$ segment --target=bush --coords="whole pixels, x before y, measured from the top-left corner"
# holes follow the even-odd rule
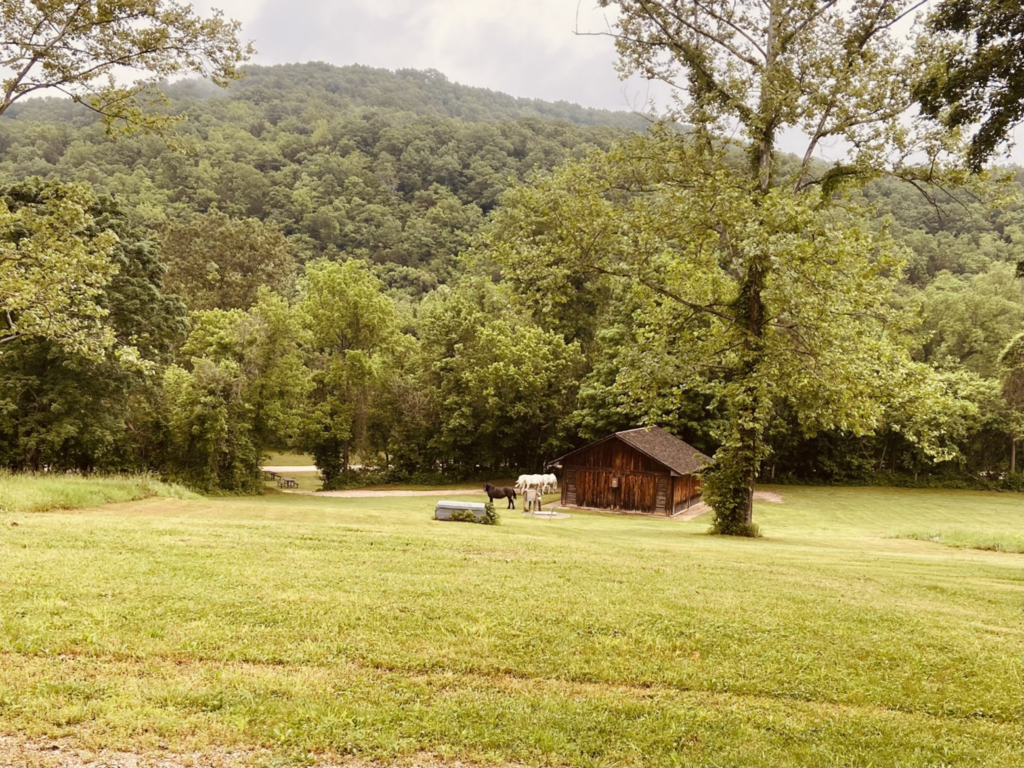
[[[465,522],[482,524],[487,525],[496,525],[499,521],[499,516],[491,502],[485,503],[485,513],[483,517],[479,517],[471,510],[453,510],[450,519],[457,522]]]
[[[716,519],[709,529],[709,533],[715,535],[725,535],[756,538],[761,538],[759,526],[755,523],[731,522],[724,526]]]
[[[912,474],[882,471],[869,473],[861,477],[829,478],[813,478],[799,477],[789,474],[781,474],[771,480],[759,479],[774,485],[824,486],[858,486],[962,490],[1003,491],[1020,492],[1024,491],[1024,473],[1018,472],[985,478],[974,476],[962,476],[950,474],[935,475],[921,474],[916,478]]]

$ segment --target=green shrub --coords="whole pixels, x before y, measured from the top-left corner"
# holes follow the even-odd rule
[[[745,521],[749,494],[748,476],[741,463],[728,460],[738,452],[735,448],[723,447],[716,455],[716,464],[703,472],[703,501],[714,510],[714,521],[709,532],[721,535],[748,536],[758,536],[757,526]]]
[[[709,533],[715,535],[725,535],[756,538],[761,538],[759,526],[755,523],[731,522],[726,526],[721,526],[717,518],[709,528]]]
[[[908,473],[883,471],[867,473],[860,477],[852,476],[840,478],[815,478],[797,477],[790,474],[780,474],[769,480],[761,477],[760,481],[776,485],[855,487],[859,486],[925,489],[971,490],[1024,492],[1024,472],[1005,473],[1000,477],[984,478],[952,474],[921,474],[917,477]]]
[[[451,521],[462,522],[475,523],[487,525],[496,525],[499,521],[499,516],[491,502],[485,503],[485,513],[483,517],[479,517],[471,510],[453,510],[450,517]]]
[[[492,525],[498,524],[500,518],[493,504],[490,501],[485,504],[485,513],[484,518],[479,521],[483,524]]]

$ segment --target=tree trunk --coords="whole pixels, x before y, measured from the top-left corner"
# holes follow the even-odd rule
[[[1013,473],[1017,470],[1015,469],[1016,463],[1016,439],[1011,439],[1011,473]]]
[[[746,333],[744,345],[746,359],[740,376],[745,382],[742,403],[739,410],[741,425],[737,431],[740,441],[738,454],[747,486],[744,523],[752,523],[753,494],[758,464],[758,454],[760,435],[756,425],[760,422],[758,413],[759,397],[758,365],[763,354],[763,342],[765,309],[762,295],[765,275],[761,264],[756,261],[748,266],[745,282],[741,288],[739,309],[742,314],[742,325]]]

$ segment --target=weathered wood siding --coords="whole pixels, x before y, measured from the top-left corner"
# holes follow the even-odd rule
[[[672,505],[673,512],[677,512],[686,507],[689,502],[701,494],[701,483],[700,479],[692,475],[674,478],[673,504]]]
[[[611,486],[612,474],[600,470],[576,469],[577,505],[585,507],[608,508],[615,506],[615,493]]]
[[[564,471],[562,487],[562,505],[577,505],[576,474],[576,469],[567,467]]]
[[[577,506],[601,509],[617,509],[646,512],[668,512],[671,474],[665,467],[618,440],[609,440],[575,454],[565,468],[565,479],[563,485],[563,502]],[[613,487],[614,478],[618,479],[617,487]]]
[[[669,506],[669,489],[672,483],[672,477],[667,476],[660,476],[656,478],[655,497],[655,511],[664,512],[668,510]]]
[[[667,470],[664,466],[628,445],[617,439],[610,439],[591,446],[578,452],[571,457],[570,463],[574,466],[585,468],[591,468],[621,472],[645,472],[657,474],[667,474]]]

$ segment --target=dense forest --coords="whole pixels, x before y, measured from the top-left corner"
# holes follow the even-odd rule
[[[15,469],[152,469],[203,490],[253,491],[264,451],[289,448],[311,452],[330,487],[355,482],[353,464],[374,478],[463,477],[536,468],[569,448],[621,428],[657,422],[711,455],[717,448],[723,418],[720,403],[698,388],[657,401],[658,371],[649,371],[652,397],[638,398],[626,381],[635,370],[640,324],[636,292],[613,282],[584,281],[555,297],[500,256],[509,228],[523,225],[516,212],[532,206],[522,190],[541,187],[568,164],[581,172],[649,130],[645,117],[521,99],[452,83],[439,73],[308,64],[250,68],[247,76],[224,91],[191,79],[166,86],[168,113],[180,116],[171,139],[145,134],[110,139],[96,114],[62,99],[23,100],[0,117],[0,194],[11,213],[56,221],[68,185],[82,195],[79,241],[93,242],[112,231],[117,243],[105,246],[118,270],[97,291],[122,355],[98,355],[50,339],[25,337],[0,352],[0,465]],[[926,415],[895,402],[872,435],[811,427],[780,407],[766,434],[770,449],[761,474],[776,481],[1019,484],[1022,283],[1016,267],[1024,245],[1021,199],[1024,169],[1012,168],[1008,180],[991,177],[941,195],[892,178],[878,178],[850,195],[898,245],[902,261],[891,304],[906,321],[905,343],[915,361],[931,365],[942,394],[957,406]],[[939,451],[914,436],[924,428],[942,437]]]

